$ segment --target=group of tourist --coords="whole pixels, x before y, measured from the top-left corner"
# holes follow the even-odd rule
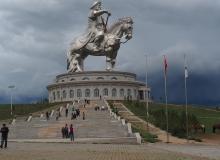
[[[71,141],[74,141],[74,129],[72,123],[68,129],[68,125],[67,124],[63,127],[62,127],[61,131],[63,139],[64,138],[70,138]]]
[[[90,104],[90,100],[86,99],[84,100],[85,104]]]
[[[80,110],[79,109],[75,109],[73,106],[71,117],[71,120],[73,120],[77,118],[78,117],[80,117]]]
[[[73,120],[77,118],[78,117],[80,117],[81,113],[79,108],[75,108],[74,104],[75,104],[73,101],[72,111],[71,116],[71,120]],[[86,105],[86,104],[90,104],[90,100],[85,99],[84,101],[84,105],[83,105],[85,109]],[[85,112],[82,112],[82,117],[84,121],[85,119]],[[80,104],[80,100],[78,100],[78,104]],[[67,111],[66,113],[68,113]]]
[[[98,110],[104,111],[108,109],[108,108],[102,105],[101,107],[96,104],[94,109],[96,110],[94,111],[100,111]]]

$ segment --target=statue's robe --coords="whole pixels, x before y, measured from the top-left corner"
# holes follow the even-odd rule
[[[94,16],[93,11],[92,11],[89,16],[88,19],[88,27],[85,33],[78,37],[72,42],[74,43],[71,43],[71,49],[72,51],[76,51],[82,48],[88,44],[88,43],[92,43],[94,40],[96,36],[97,32],[105,30],[104,29],[104,24],[103,24],[101,16]]]

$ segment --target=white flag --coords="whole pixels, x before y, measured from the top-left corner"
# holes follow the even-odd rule
[[[186,55],[184,53],[184,61],[185,75],[185,79],[188,78],[188,70],[187,66]]]
[[[188,70],[186,65],[185,68],[185,78],[188,78]]]

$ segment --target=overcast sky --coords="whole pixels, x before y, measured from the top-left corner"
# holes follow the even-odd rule
[[[220,102],[220,71],[219,73],[220,65],[220,0],[109,0],[103,0],[103,7],[111,12],[110,24],[117,20],[118,18],[126,16],[132,16],[134,20],[134,31],[133,39],[122,46],[118,54],[117,61],[116,70],[135,72],[143,82],[146,71],[145,62],[145,55],[148,55],[149,84],[152,89],[152,94],[156,100],[163,96],[163,65],[162,60],[164,53],[167,57],[168,61],[168,101],[173,102],[184,102],[184,63],[183,58],[186,53],[188,63],[189,73],[189,80],[188,84],[189,98],[190,103],[205,104],[216,104]],[[51,83],[57,74],[66,72],[66,52],[72,40],[79,35],[84,32],[87,26],[87,17],[89,12],[89,8],[94,0],[0,0],[0,7],[0,103],[4,103],[9,102],[9,91],[8,86],[13,84],[17,87],[14,91],[17,102],[28,102],[47,94],[46,86]],[[105,57],[88,57],[85,62],[86,70],[103,70],[105,66]]]

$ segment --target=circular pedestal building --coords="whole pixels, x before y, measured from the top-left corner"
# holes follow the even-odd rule
[[[90,100],[97,100],[101,98],[105,98],[107,100],[123,100],[127,99],[132,100],[145,100],[147,95],[149,95],[150,89],[145,86],[145,84],[136,80],[136,74],[126,72],[112,71],[111,72],[107,71],[88,71],[84,72],[69,73],[58,75],[53,83],[47,86],[49,94],[49,103],[70,101],[87,99]]]

